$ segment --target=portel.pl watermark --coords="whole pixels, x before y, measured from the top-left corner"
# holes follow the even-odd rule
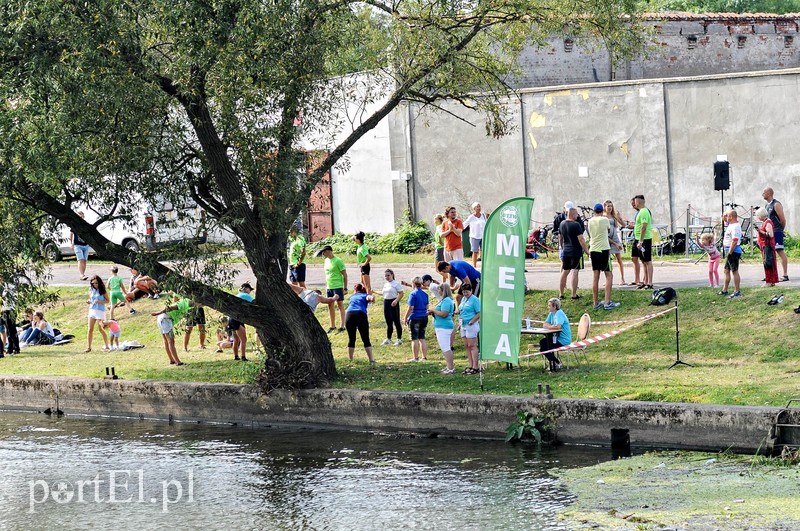
[[[157,479],[147,479],[144,469],[128,470],[110,470],[99,472],[91,479],[83,479],[72,481],[61,480],[49,482],[42,479],[29,480],[29,513],[35,513],[37,509],[46,504],[130,504],[134,503],[149,504],[160,508],[161,512],[167,513],[173,505],[194,502],[194,472],[190,467],[181,478]]]

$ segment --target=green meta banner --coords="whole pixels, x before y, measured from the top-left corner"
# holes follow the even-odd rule
[[[524,274],[527,237],[534,200],[528,196],[507,200],[493,211],[486,224],[482,246],[482,264],[480,294],[481,309],[480,324],[480,359],[485,360],[497,360],[515,364],[519,363],[520,333],[524,309],[525,279]]]

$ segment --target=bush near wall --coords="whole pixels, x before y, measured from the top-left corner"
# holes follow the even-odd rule
[[[376,255],[389,253],[406,254],[411,254],[425,251],[427,246],[432,243],[432,234],[423,221],[414,222],[406,220],[392,233],[381,235],[374,233],[365,233],[365,242],[369,249],[371,254]],[[311,247],[313,254],[327,245],[331,246],[335,255],[354,255],[357,247],[351,234],[338,233],[314,243]]]

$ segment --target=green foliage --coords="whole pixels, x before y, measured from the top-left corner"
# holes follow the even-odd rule
[[[530,413],[522,411],[518,411],[514,422],[509,425],[506,431],[505,441],[514,443],[532,439],[536,441],[537,444],[541,444],[542,438],[542,434],[546,429],[546,421],[544,417],[537,417]]]
[[[378,255],[390,253],[401,254],[411,254],[419,252],[422,248],[431,243],[432,239],[431,232],[423,221],[414,222],[406,219],[397,229],[394,233],[379,235],[375,233],[365,233],[365,242],[372,255]],[[355,254],[356,245],[351,234],[338,233],[314,243],[311,247],[313,255],[326,245],[330,245],[335,255],[344,254]]]

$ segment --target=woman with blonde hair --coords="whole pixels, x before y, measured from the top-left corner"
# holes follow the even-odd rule
[[[621,230],[628,226],[628,221],[623,219],[621,215],[615,208],[611,200],[604,201],[604,215],[609,219],[610,231],[609,238],[619,246],[611,246],[610,250],[610,254],[616,258],[617,263],[620,273],[621,281],[621,285],[626,285],[625,278],[624,267],[622,257],[622,248]]]
[[[452,347],[452,337],[454,328],[453,317],[455,309],[455,303],[452,297],[452,291],[450,287],[447,283],[443,283],[440,288],[441,299],[433,309],[428,310],[429,314],[433,315],[434,319],[434,328],[437,340],[441,349],[447,366],[440,373],[447,375],[455,373],[454,364],[454,359]]]

